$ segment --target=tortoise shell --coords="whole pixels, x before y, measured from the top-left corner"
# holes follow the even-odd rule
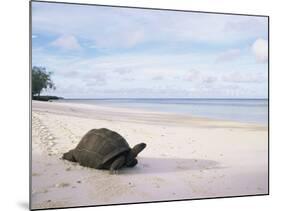
[[[115,132],[105,128],[99,129],[93,129],[84,135],[81,140],[77,146],[73,151],[74,156],[76,161],[80,163],[80,165],[100,169],[105,168],[109,168],[110,165],[114,158],[123,153],[129,152],[131,149],[129,145],[125,139],[119,134]]]

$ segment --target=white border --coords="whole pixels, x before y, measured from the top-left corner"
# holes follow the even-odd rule
[[[29,17],[28,8],[29,2],[26,0],[10,0],[1,2],[0,13],[0,23],[1,31],[0,44],[1,60],[0,64],[1,78],[0,88],[1,92],[1,151],[0,155],[1,159],[1,186],[0,190],[1,198],[1,210],[28,210],[28,170],[29,108],[29,98],[28,100],[29,86],[28,70],[29,64],[29,36],[28,38]],[[281,28],[279,23],[281,19],[280,6],[278,6],[278,1],[268,0],[253,1],[247,0],[226,1],[218,0],[191,0],[187,1],[177,0],[139,0],[133,2],[129,0],[67,0],[68,2],[131,6],[204,11],[270,15],[270,56],[270,76],[271,120],[270,124],[271,134],[271,153],[270,196],[264,196],[237,198],[176,202],[148,204],[127,205],[108,207],[102,207],[67,209],[70,210],[91,210],[95,209],[104,210],[128,211],[132,209],[139,210],[147,209],[156,210],[190,210],[195,211],[216,209],[217,211],[224,210],[232,211],[233,210],[278,210],[281,193],[280,170],[279,158],[280,158],[281,140],[278,131],[280,131],[280,124],[279,119],[281,106],[280,87],[280,54],[278,51],[280,48]]]

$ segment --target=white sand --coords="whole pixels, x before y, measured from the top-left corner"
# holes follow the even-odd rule
[[[221,121],[177,115],[136,110],[110,108],[88,105],[47,102],[33,102],[32,107],[32,208],[40,208],[78,206],[110,204],[198,198],[261,194],[266,194],[268,190],[267,153],[268,139],[266,126],[226,121]],[[82,167],[74,163],[60,159],[63,153],[75,147],[86,132],[93,128],[102,128],[103,126],[121,134],[128,142],[132,146],[140,142],[147,142],[147,147],[138,157],[139,164],[135,167],[120,170],[118,175],[110,175],[108,171],[98,170]]]

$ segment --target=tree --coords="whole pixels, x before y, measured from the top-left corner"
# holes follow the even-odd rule
[[[47,72],[46,69],[47,68],[34,66],[33,68],[32,66],[32,96],[38,95],[39,97],[40,95],[40,94],[43,90],[44,89],[49,89],[47,88],[54,89],[55,89],[55,86],[52,80],[51,79],[52,72]]]

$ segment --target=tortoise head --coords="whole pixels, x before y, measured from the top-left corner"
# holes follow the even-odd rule
[[[126,167],[127,166],[131,167],[136,165],[137,163],[137,162],[136,158],[139,153],[146,147],[146,144],[145,143],[142,143],[135,145],[130,151],[127,157],[126,163]]]

